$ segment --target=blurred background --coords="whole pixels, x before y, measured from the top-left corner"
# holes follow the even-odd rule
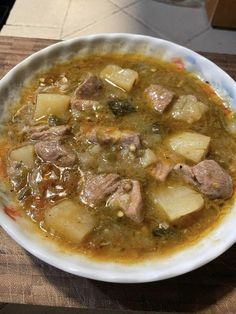
[[[194,50],[211,52],[230,53],[236,53],[236,31],[230,28],[226,24],[227,29],[219,28],[213,28],[207,14],[206,3],[207,2],[214,6],[218,1],[224,2],[231,1],[235,6],[229,11],[234,12],[234,20],[236,17],[236,0],[14,0],[0,0],[0,7],[1,28],[0,35],[5,36],[12,36],[36,38],[43,38],[63,40],[83,35],[105,32],[120,32],[135,33],[154,36],[172,41],[188,47]]]

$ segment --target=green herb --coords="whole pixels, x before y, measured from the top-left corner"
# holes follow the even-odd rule
[[[160,223],[157,227],[155,227],[152,231],[153,236],[158,237],[164,239],[168,239],[172,237],[176,236],[177,232],[176,229],[164,223]]]
[[[156,134],[160,134],[161,132],[161,124],[158,122],[156,122],[152,124],[152,132]]]
[[[117,100],[112,100],[108,101],[108,105],[110,109],[113,113],[114,115],[119,116],[123,116],[130,113],[135,112],[136,112],[136,110],[134,106],[126,99],[115,99]]]

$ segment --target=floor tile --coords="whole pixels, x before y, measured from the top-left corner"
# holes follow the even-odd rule
[[[76,31],[78,31],[84,28],[89,25],[101,20],[105,17],[110,15],[119,10],[118,7],[108,0],[72,0],[63,26],[62,36],[64,37],[69,35]]]
[[[133,16],[141,21],[147,25],[154,30],[161,33],[166,35],[167,38],[178,43],[183,44],[197,34],[201,33],[203,31],[208,28],[208,21],[205,10],[203,6],[199,8],[192,8],[176,6],[149,0],[147,1],[143,0],[139,2],[124,9],[127,13]]]
[[[236,32],[235,30],[229,31],[231,30],[223,30],[211,28],[210,29],[188,42],[186,46],[193,50],[202,51],[213,52],[235,54],[236,52]]]
[[[0,34],[8,36],[31,37],[55,39],[65,39],[88,34],[106,32],[115,32],[136,33],[155,36],[173,41],[188,47],[194,50],[235,54],[236,50],[236,31],[214,29],[210,27],[206,14],[204,6],[196,8],[192,8],[169,5],[160,0],[16,0],[15,4],[7,21]]]
[[[74,33],[68,36],[63,37],[63,39],[73,38],[79,36],[98,33],[108,33],[112,32],[129,33],[136,33],[146,35],[154,36],[158,36],[158,34],[157,34],[131,17],[126,14],[122,12],[118,12],[108,17],[99,22],[92,25],[80,31]]]
[[[69,0],[17,0],[13,8],[7,21],[7,24],[14,25],[42,26],[43,27],[61,27],[63,23],[66,12],[69,4]]]
[[[123,8],[135,3],[141,0],[109,0],[112,2],[116,5],[120,7],[121,8]]]
[[[60,39],[60,35],[61,29],[59,28],[49,28],[43,27],[25,26],[5,25],[2,29],[0,33],[0,35],[5,36],[27,37],[30,38],[34,37],[35,38],[54,39]]]

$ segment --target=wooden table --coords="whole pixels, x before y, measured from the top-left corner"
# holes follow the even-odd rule
[[[42,262],[28,253],[14,242],[4,231],[0,228],[0,302],[74,307],[90,309],[100,309],[117,310],[127,310],[167,312],[221,313],[236,313],[236,246],[234,246],[219,258],[204,267],[185,275],[160,282],[145,284],[113,284],[100,282],[77,277],[61,271]],[[1,76],[27,56],[53,42],[49,40],[30,39],[6,37],[0,37],[0,72]],[[236,78],[236,56],[208,53],[202,54],[216,63],[233,77]]]

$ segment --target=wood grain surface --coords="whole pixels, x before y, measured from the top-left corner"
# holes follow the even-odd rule
[[[92,309],[153,311],[160,312],[184,312],[221,314],[226,313],[236,313],[236,246],[234,246],[219,258],[205,266],[188,274],[168,280],[146,284],[114,284],[104,283],[77,277],[61,271],[42,262],[28,253],[18,245],[0,228],[0,302],[74,307]],[[0,37],[0,77],[27,56],[54,42],[50,40],[29,39],[6,37]],[[208,53],[203,54],[220,66],[235,79],[236,75],[236,56]]]

